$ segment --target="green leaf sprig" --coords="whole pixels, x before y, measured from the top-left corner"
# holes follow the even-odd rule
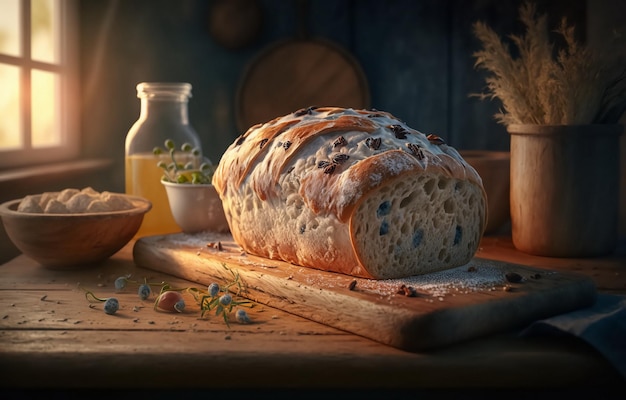
[[[157,156],[164,156],[169,153],[169,160],[166,161],[162,159],[156,165],[165,171],[161,181],[184,184],[211,184],[212,178],[216,167],[209,161],[203,157],[200,149],[188,143],[183,143],[178,151],[173,140],[167,139],[164,143],[165,149],[156,146],[153,150],[153,154]]]
[[[237,272],[230,269],[224,264],[221,265],[232,274],[233,278],[227,285],[220,286],[216,283],[212,283],[208,286],[207,293],[202,295],[199,299],[196,297],[201,309],[201,318],[208,312],[214,310],[216,316],[222,316],[227,326],[229,326],[229,317],[235,307],[240,306],[250,306],[249,300],[234,300],[230,294],[231,287],[237,286],[236,294],[240,294],[244,288],[243,288],[240,276]],[[239,318],[238,313],[238,320],[242,322]]]

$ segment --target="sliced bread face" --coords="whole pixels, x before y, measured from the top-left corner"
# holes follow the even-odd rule
[[[397,278],[421,274],[463,265],[470,261],[478,246],[482,233],[482,216],[473,210],[484,208],[485,199],[480,187],[468,182],[431,173],[423,173],[400,179],[372,191],[357,208],[350,221],[350,228],[355,254],[360,263],[367,266],[367,270],[371,277],[378,279]]]

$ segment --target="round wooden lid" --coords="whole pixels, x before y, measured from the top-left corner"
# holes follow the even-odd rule
[[[248,67],[241,82],[237,96],[236,112],[238,128],[242,133],[255,124],[267,122],[279,116],[285,115],[304,107],[313,106],[334,106],[359,109],[369,107],[370,98],[368,84],[362,69],[351,55],[336,45],[323,40],[288,39],[270,46],[259,55]]]

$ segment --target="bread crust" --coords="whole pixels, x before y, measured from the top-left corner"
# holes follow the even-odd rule
[[[460,155],[456,150],[434,135],[426,135],[411,128],[388,112],[325,107],[301,109],[296,112],[250,128],[225,151],[213,177],[213,184],[221,198],[234,240],[247,252],[269,258],[279,259],[299,265],[352,275],[379,279],[383,277],[379,272],[373,273],[358,255],[352,230],[354,210],[370,195],[382,187],[412,176],[423,174],[471,184],[478,188],[480,200],[471,211],[475,216],[472,229],[482,236],[486,223],[486,197],[480,176]],[[475,252],[478,240],[474,237],[467,252],[471,256]],[[316,227],[321,224],[327,232]]]

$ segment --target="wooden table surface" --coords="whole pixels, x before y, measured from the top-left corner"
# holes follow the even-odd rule
[[[551,389],[618,388],[626,394],[626,382],[608,362],[590,346],[575,338],[519,337],[517,331],[495,335],[424,353],[406,352],[262,305],[256,305],[248,310],[253,323],[243,325],[233,321],[228,328],[223,320],[212,315],[200,318],[199,308],[190,301],[181,315],[153,310],[153,298],[141,301],[134,288],[119,292],[114,289],[114,278],[127,274],[147,278],[152,282],[166,281],[176,287],[194,286],[194,283],[136,267],[132,261],[132,242],[104,264],[82,271],[52,271],[21,255],[0,267],[0,388],[139,388],[166,389],[178,388],[303,389],[358,389],[370,394],[377,390],[486,389]],[[515,251],[509,236],[484,237],[477,256],[543,268],[586,274],[594,279],[600,293],[626,294],[626,247],[623,242],[611,257],[583,259],[560,259],[531,256]],[[115,315],[104,314],[101,303],[88,303],[82,286],[102,298],[116,296],[122,307]]]

